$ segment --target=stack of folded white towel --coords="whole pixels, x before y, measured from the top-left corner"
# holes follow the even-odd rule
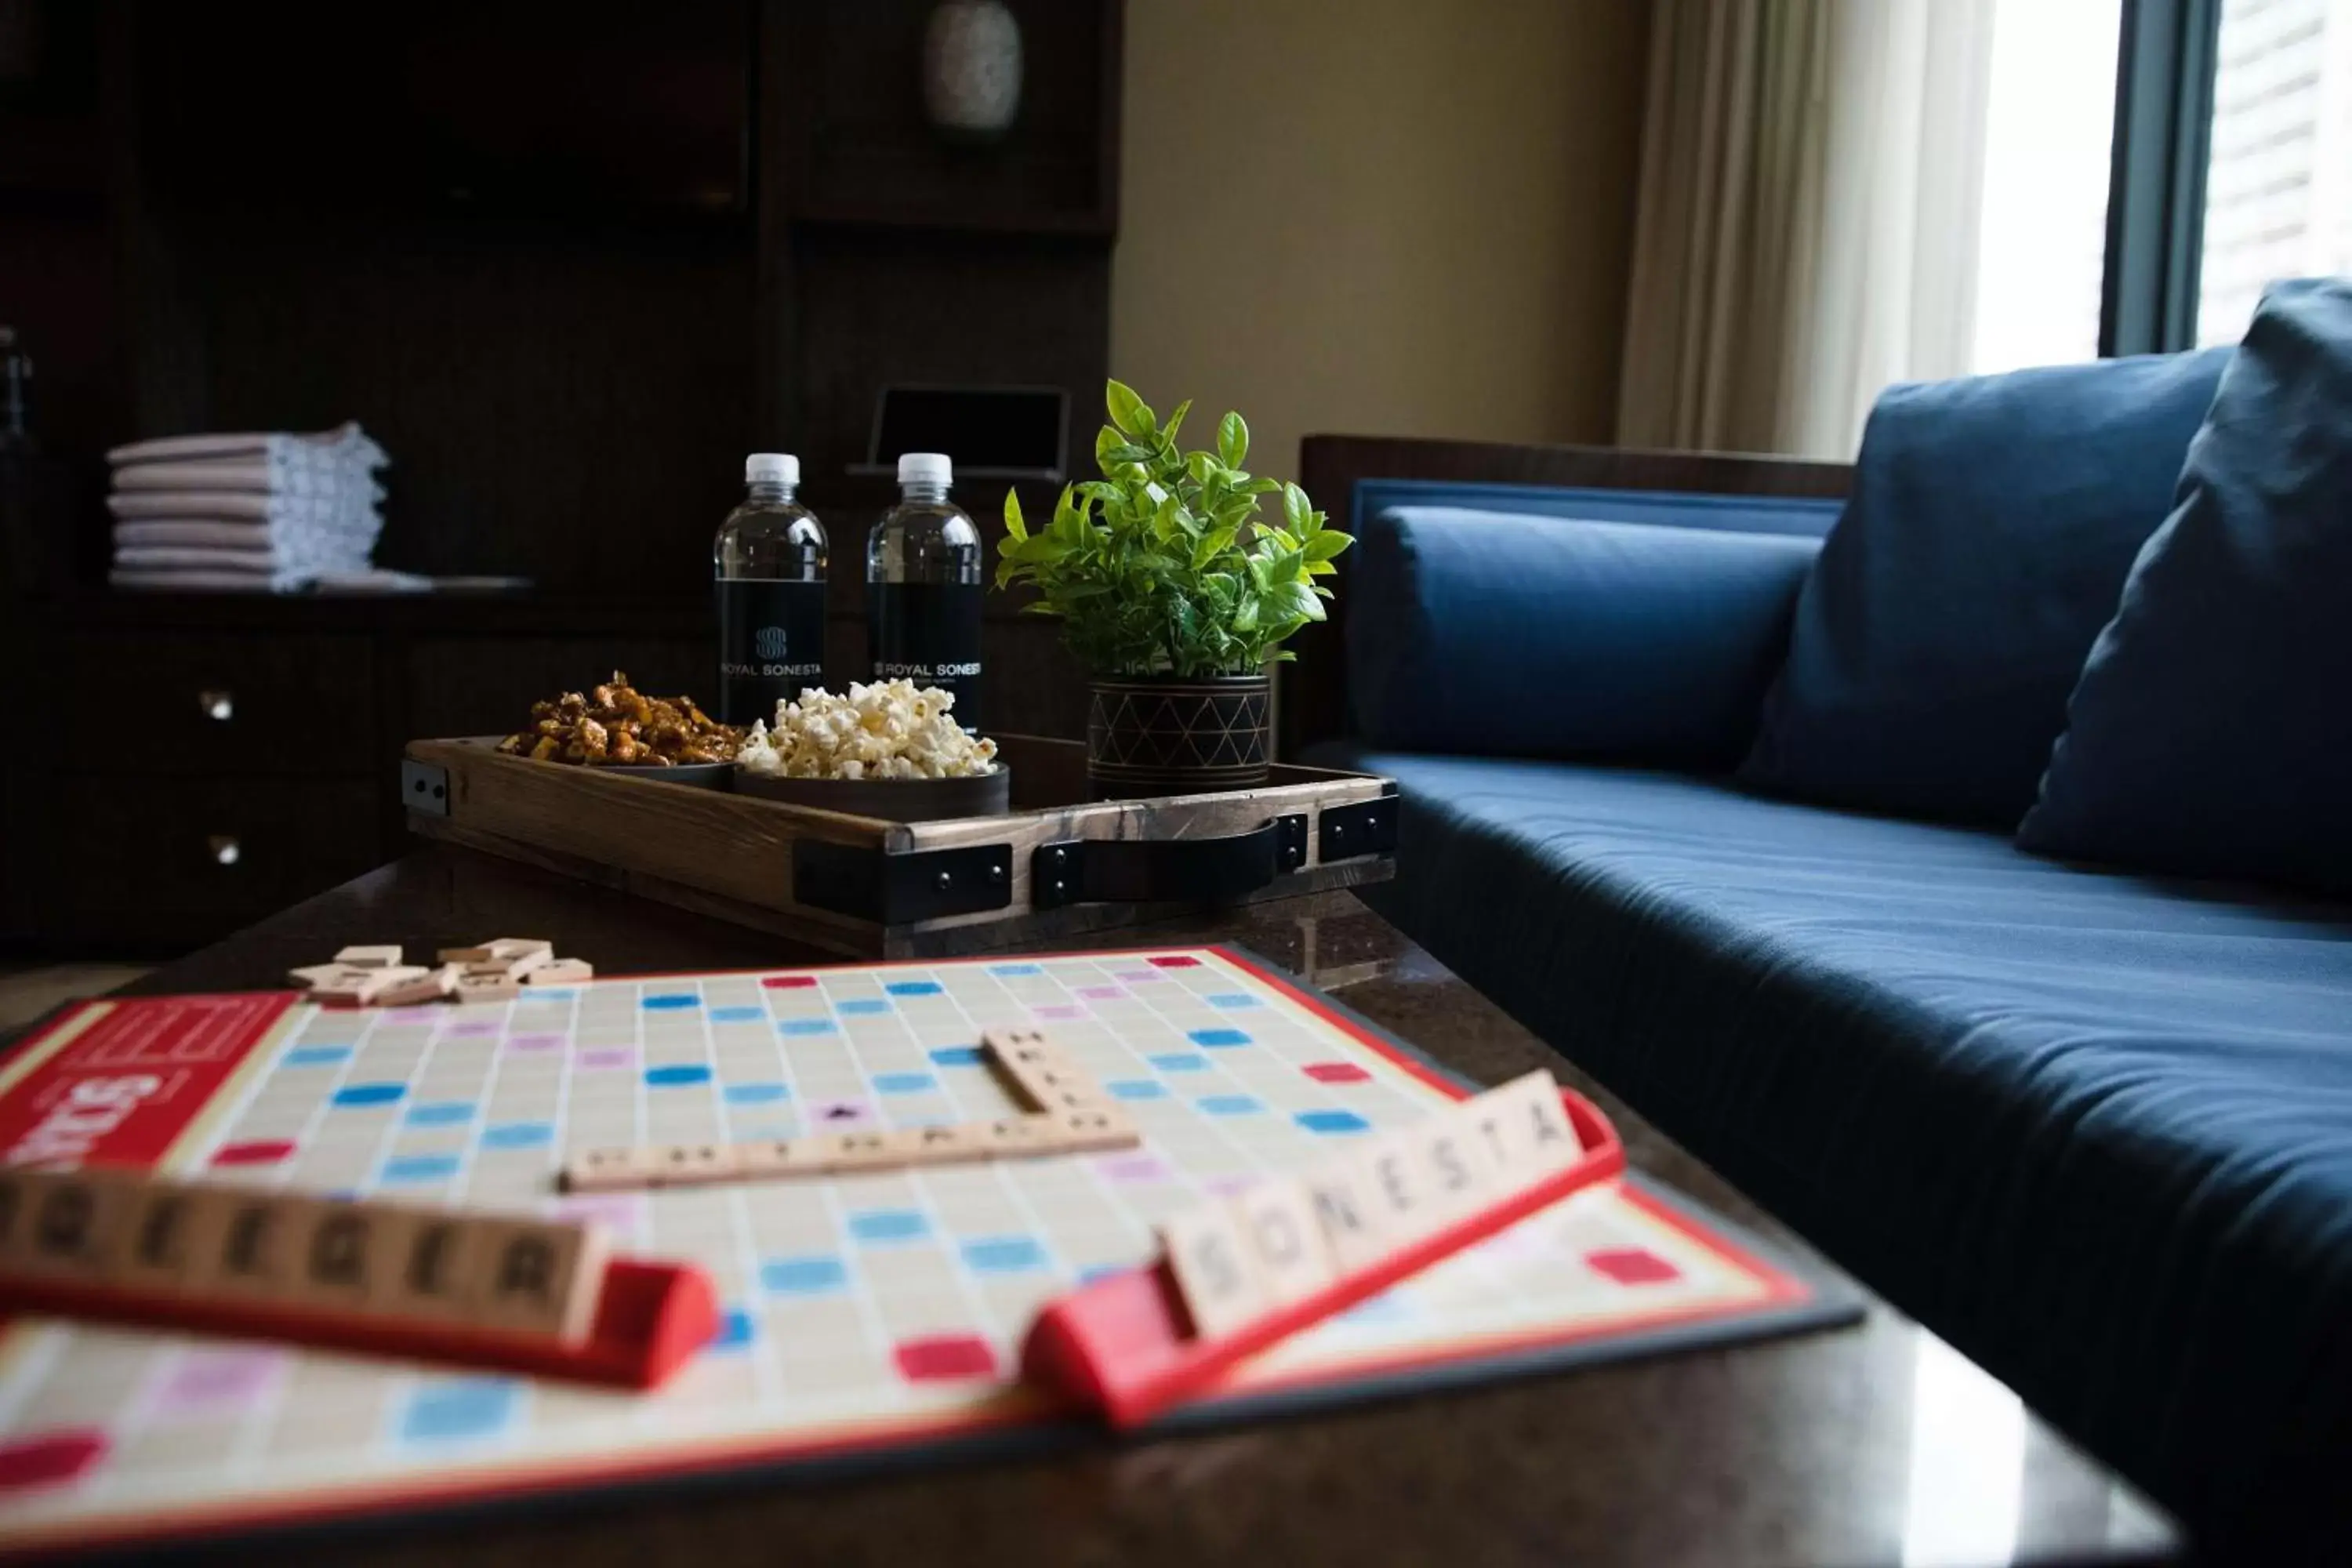
[[[180,437],[140,442],[111,449],[114,555],[110,580],[118,588],[285,592],[371,574],[371,553],[381,532],[383,491],[373,473],[388,462],[384,450],[352,422],[332,430],[307,435],[278,432]]]

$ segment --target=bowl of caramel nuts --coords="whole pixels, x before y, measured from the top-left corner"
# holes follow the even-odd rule
[[[587,692],[568,691],[532,705],[530,727],[505,737],[495,749],[504,754],[705,788],[729,789],[745,731],[709,719],[689,697],[656,698],[639,693],[618,670]]]

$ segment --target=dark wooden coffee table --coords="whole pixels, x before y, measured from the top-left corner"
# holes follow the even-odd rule
[[[343,1530],[284,1553],[346,1563],[603,1564],[872,1562],[899,1564],[1514,1562],[1663,1564],[2167,1562],[2180,1550],[2171,1523],[2137,1493],[2023,1410],[2014,1395],[1917,1325],[1874,1298],[1860,1326],[1395,1401],[1199,1436],[1116,1446],[1045,1462],[971,1464],[835,1485],[701,1485],[602,1503],[594,1496],[403,1531]],[[541,935],[613,974],[822,961],[767,936],[454,848],[415,853],[155,973],[131,989],[142,994],[278,987],[286,970],[351,942],[396,942],[421,951],[503,930]],[[1453,1067],[1487,1083],[1543,1065],[1598,1100],[1618,1124],[1634,1164],[1800,1257],[1811,1249],[1349,895],[1331,894],[1087,939],[1089,946],[1234,941],[1291,968]]]

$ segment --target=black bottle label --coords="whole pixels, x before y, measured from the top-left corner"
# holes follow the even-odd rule
[[[978,584],[869,583],[872,667],[876,680],[907,679],[919,687],[938,686],[954,695],[953,715],[963,729],[976,731],[982,729],[982,612],[983,589]]]
[[[803,689],[824,684],[825,594],[823,583],[720,579],[716,584],[719,637],[718,716],[722,722],[747,727],[757,719],[772,724],[777,700],[796,699]]]

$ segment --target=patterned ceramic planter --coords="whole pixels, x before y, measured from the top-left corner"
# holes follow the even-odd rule
[[[1094,680],[1091,686],[1087,731],[1089,783],[1097,798],[1139,798],[1255,787],[1266,782],[1271,752],[1269,681],[1265,675],[1198,678],[1161,677]]]

